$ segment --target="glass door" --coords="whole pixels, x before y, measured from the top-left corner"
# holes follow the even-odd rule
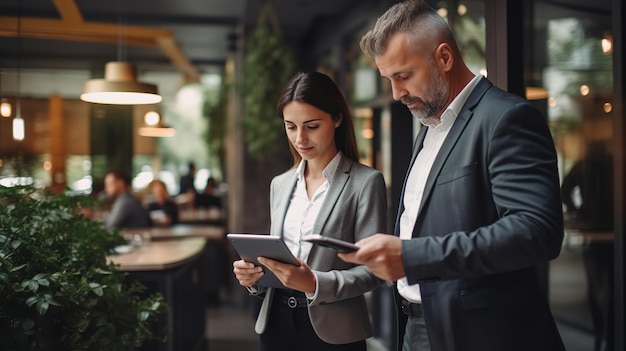
[[[553,313],[559,324],[568,350],[613,350],[614,311],[613,284],[614,265],[613,196],[613,145],[613,80],[612,61],[613,37],[611,31],[611,3],[607,0],[562,3],[540,0],[532,2],[531,11],[532,34],[527,39],[527,46],[531,54],[526,65],[525,74],[528,97],[544,110],[551,128],[558,154],[566,232],[561,255],[550,263],[549,282],[549,297]]]

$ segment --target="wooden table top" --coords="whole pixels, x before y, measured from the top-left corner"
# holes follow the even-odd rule
[[[224,211],[220,209],[214,208],[209,209],[184,209],[179,212],[179,221],[185,223],[219,223],[224,221],[225,217]]]
[[[200,225],[178,224],[168,227],[157,227],[147,228],[131,229],[120,231],[121,235],[134,234],[141,234],[148,233],[153,241],[154,240],[175,239],[189,237],[203,237],[212,240],[218,240],[224,238],[225,234],[223,226],[215,225]]]
[[[190,261],[201,253],[207,241],[205,237],[183,237],[176,240],[151,241],[148,245],[136,247],[133,251],[125,254],[111,255],[107,256],[107,262],[111,262],[115,263],[120,271],[153,271],[170,269]]]

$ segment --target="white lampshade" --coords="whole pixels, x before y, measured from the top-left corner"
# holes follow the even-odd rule
[[[170,127],[143,127],[139,128],[138,133],[140,136],[149,137],[173,137],[175,134],[175,129]]]
[[[105,67],[105,79],[92,79],[85,82],[83,93],[80,98],[84,101],[94,103],[124,105],[151,104],[155,104],[161,102],[162,98],[158,93],[157,87],[152,84],[144,83],[136,81],[136,73],[135,68],[132,64],[125,62],[108,62]]]
[[[144,122],[147,126],[139,128],[138,133],[140,136],[149,137],[171,137],[175,135],[175,129],[173,128],[164,126],[159,113],[152,110],[147,112],[144,116]]]
[[[13,139],[17,141],[21,141],[24,140],[25,136],[25,126],[24,119],[19,115],[17,115],[13,120]]]

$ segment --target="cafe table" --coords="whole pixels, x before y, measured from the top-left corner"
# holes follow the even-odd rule
[[[184,209],[179,212],[179,219],[180,223],[196,225],[207,224],[219,225],[223,225],[225,221],[225,214],[224,210],[219,209],[215,208],[209,209]]]
[[[220,225],[179,224],[165,227],[138,228],[120,231],[121,234],[131,240],[133,235],[138,234],[143,240],[146,235],[151,240],[167,240],[190,237],[203,237],[212,241],[216,241],[224,239],[225,233],[224,227]]]
[[[205,330],[205,301],[203,293],[205,270],[206,268],[202,257],[206,250],[208,238],[201,236],[194,236],[190,235],[179,237],[173,240],[153,240],[136,247],[133,251],[127,253],[107,256],[107,261],[115,263],[120,271],[128,272],[128,277],[145,285],[150,293],[157,292],[161,293],[168,304],[171,312],[168,334],[166,342],[155,341],[149,342],[142,346],[139,350],[162,350],[166,351],[181,350],[202,350],[206,347],[204,338]]]
[[[150,242],[137,247],[128,253],[107,256],[107,260],[117,265],[119,270],[124,271],[154,271],[165,270],[178,267],[198,257],[202,252],[206,243],[207,239],[202,237],[188,237],[175,240],[165,240]]]

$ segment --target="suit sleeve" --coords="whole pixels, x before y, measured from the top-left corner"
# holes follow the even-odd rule
[[[386,232],[387,204],[386,187],[382,174],[378,172],[371,172],[365,180],[356,185],[353,189],[358,189],[358,194],[356,208],[356,214],[354,218],[354,238],[355,242],[373,234]],[[377,278],[364,266],[353,266],[345,269],[335,269],[325,272],[316,271],[318,282],[318,291],[316,299],[312,301],[311,305],[338,301],[358,296],[381,285],[383,281]]]
[[[115,201],[109,214],[106,219],[106,228],[120,228],[124,226],[126,222],[127,212],[128,214],[128,207],[127,202],[120,194],[120,198]]]

